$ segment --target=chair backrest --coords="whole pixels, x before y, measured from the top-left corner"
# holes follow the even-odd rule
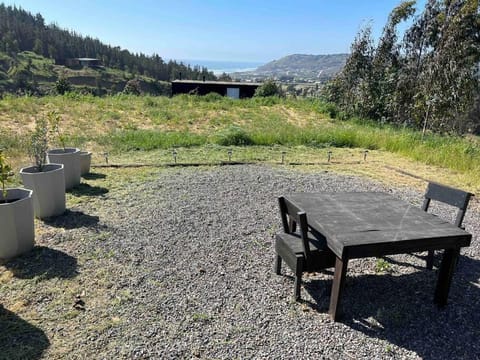
[[[304,253],[307,259],[310,255],[310,250],[308,236],[308,231],[307,214],[303,210],[299,208],[282,196],[278,198],[279,202],[280,211],[284,232],[288,234],[294,233],[296,229],[297,222],[299,226],[299,231],[302,241]]]
[[[461,227],[468,205],[470,198],[475,195],[471,193],[467,192],[440,184],[429,181],[425,195],[425,199],[423,203],[422,208],[426,212],[428,210],[431,200],[442,202],[452,206],[458,208],[456,219],[454,224],[459,227]]]

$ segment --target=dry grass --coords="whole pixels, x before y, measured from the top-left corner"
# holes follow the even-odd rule
[[[401,156],[380,150],[370,150],[364,161],[364,149],[335,148],[317,149],[303,146],[295,147],[265,147],[259,146],[237,147],[206,146],[194,148],[177,148],[177,161],[178,165],[191,163],[200,164],[217,164],[223,162],[228,162],[228,150],[232,150],[231,161],[265,163],[277,166],[288,166],[303,171],[327,171],[371,178],[393,187],[411,187],[423,192],[427,181],[435,181],[476,193],[480,193],[477,181],[467,174],[450,170],[413,161]],[[131,152],[109,156],[109,164],[121,165],[134,164],[152,165],[153,167],[171,165],[173,161],[172,153],[168,150],[156,150],[148,152]],[[106,165],[104,157],[94,153],[94,164]],[[281,165],[282,152],[285,152],[285,163]],[[331,151],[331,161],[328,163],[328,151]]]

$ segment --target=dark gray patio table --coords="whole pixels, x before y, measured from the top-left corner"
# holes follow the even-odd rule
[[[437,216],[427,213],[416,207],[385,193],[373,192],[351,192],[347,193],[295,193],[284,197],[306,212],[309,227],[325,237],[328,246],[336,256],[334,276],[330,300],[329,315],[336,322],[341,314],[340,302],[349,260],[353,259],[440,249],[445,249],[439,272],[433,301],[440,306],[446,305],[455,265],[461,247],[469,246],[472,235]]]

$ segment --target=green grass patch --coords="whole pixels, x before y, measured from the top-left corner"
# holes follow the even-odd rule
[[[190,133],[174,132],[164,132],[153,130],[126,130],[122,131],[117,131],[111,134],[99,137],[97,140],[99,144],[110,147],[114,153],[117,152],[135,150],[140,150],[145,151],[157,149],[166,149],[176,147],[187,147],[200,146],[206,144],[206,137],[204,136]]]

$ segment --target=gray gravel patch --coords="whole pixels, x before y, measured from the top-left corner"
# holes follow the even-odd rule
[[[76,210],[98,219],[98,227],[72,229],[56,237],[57,243],[106,231],[108,235],[94,244],[108,256],[104,263],[116,264],[112,290],[121,299],[106,313],[124,319],[119,324],[77,340],[75,357],[121,358],[292,359],[480,359],[480,262],[478,213],[471,209],[465,219],[466,230],[474,234],[472,246],[463,251],[449,296],[449,305],[441,311],[432,303],[437,271],[424,270],[425,261],[416,254],[385,257],[387,271],[378,273],[375,258],[350,261],[343,301],[344,320],[333,324],[327,314],[332,271],[305,275],[301,303],[292,302],[293,275],[285,265],[282,276],[274,275],[274,238],[281,226],[277,205],[278,195],[301,191],[385,191],[420,207],[423,195],[411,189],[389,187],[366,179],[323,172],[303,173],[286,169],[254,165],[211,168],[173,168],[159,171],[151,181],[133,184],[121,194],[107,193],[101,206],[81,203]],[[450,220],[450,209],[435,205],[432,211]],[[95,316],[95,309],[87,307],[86,316]],[[75,251],[86,251],[80,243]]]

